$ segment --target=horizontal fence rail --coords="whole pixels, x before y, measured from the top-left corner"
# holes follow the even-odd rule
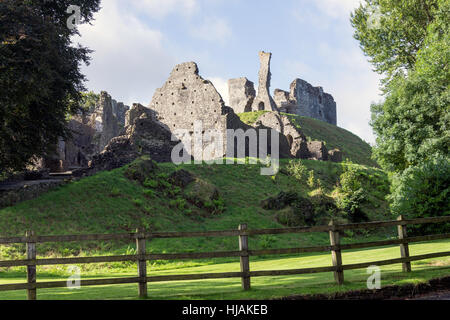
[[[340,286],[344,281],[344,270],[351,270],[365,268],[374,265],[378,266],[396,264],[402,264],[403,271],[407,272],[411,271],[411,262],[421,260],[450,256],[450,251],[410,256],[408,244],[420,242],[445,239],[450,239],[450,234],[444,234],[408,237],[406,229],[407,225],[418,224],[450,222],[450,216],[407,220],[400,216],[397,220],[339,225],[332,222],[327,226],[251,230],[244,224],[235,230],[196,232],[148,232],[140,228],[134,233],[46,236],[39,236],[28,230],[25,237],[8,237],[0,238],[0,244],[26,243],[27,249],[27,259],[22,260],[0,261],[0,267],[12,267],[27,266],[27,282],[19,284],[8,284],[0,285],[0,291],[27,290],[27,296],[29,300],[36,300],[36,289],[66,287],[68,281],[36,282],[36,266],[63,265],[120,262],[136,262],[138,267],[138,277],[103,279],[86,279],[80,280],[80,286],[91,286],[139,283],[139,297],[147,297],[147,283],[156,282],[197,280],[231,278],[241,278],[242,288],[247,291],[251,287],[250,278],[255,277],[276,276],[306,274],[326,272],[333,272],[336,281]],[[136,254],[130,255],[36,259],[36,243],[61,242],[106,241],[108,240],[121,240],[136,241]],[[225,257],[240,257],[241,272],[147,276],[146,261],[158,260],[208,259]],[[222,237],[234,237],[239,237],[239,251],[232,251],[189,253],[146,254],[146,242],[158,238]],[[249,257],[254,256],[311,253],[313,252],[331,252],[332,266],[284,270],[250,271]],[[295,248],[253,250],[249,249],[248,237],[257,235],[299,233],[308,233],[311,232],[328,232],[330,236],[330,245]],[[345,265],[342,262],[342,250],[379,247],[399,244],[401,257],[392,259]],[[340,232],[347,230],[388,227],[396,226],[398,230],[398,239],[385,240],[351,244],[340,244]]]

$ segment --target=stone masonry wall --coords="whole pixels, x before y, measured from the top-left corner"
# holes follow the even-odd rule
[[[259,54],[260,60],[259,83],[257,97],[253,100],[252,111],[266,110],[267,111],[276,111],[277,109],[276,105],[270,93],[270,84],[271,80],[270,63],[272,54],[267,52],[261,51]]]
[[[156,90],[149,108],[156,112],[156,120],[164,125],[169,131],[173,132],[178,129],[186,130],[191,137],[194,137],[194,126],[197,122],[202,124],[202,133],[209,129],[213,130],[216,129],[225,136],[227,125],[227,111],[222,98],[211,82],[202,78],[199,73],[196,63],[192,62],[187,62],[175,66],[168,79],[162,87]],[[223,155],[217,155],[213,154],[203,154],[203,159],[212,159]],[[203,145],[204,150],[207,149],[208,144],[206,141]],[[191,154],[198,160],[198,156]]]
[[[244,78],[231,79],[228,81],[229,95],[229,101],[230,105],[236,113],[252,112],[252,105],[256,95],[253,82],[244,77]]]
[[[291,83],[290,98],[294,103],[295,107],[293,114],[296,114],[321,120],[329,123],[335,125],[337,124],[337,116],[336,103],[331,95],[324,92],[322,87],[314,87],[307,82],[301,79],[296,79]]]

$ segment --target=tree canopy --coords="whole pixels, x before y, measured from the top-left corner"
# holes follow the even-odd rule
[[[84,84],[85,78],[79,69],[82,63],[89,63],[89,49],[81,46],[72,46],[71,37],[79,32],[76,28],[68,28],[67,21],[71,14],[66,12],[69,5],[79,5],[81,15],[80,23],[89,23],[93,18],[93,14],[100,9],[100,0],[71,0],[51,1],[29,0],[0,0],[0,170],[21,170],[33,157],[46,155],[51,153],[59,137],[66,137],[70,135],[66,126],[66,115],[78,111],[82,97],[81,92],[85,90]]]
[[[450,103],[449,84],[450,75],[448,65],[450,58],[450,41],[448,11],[450,12],[449,0],[423,1],[414,0],[404,1],[367,0],[352,16],[352,22],[356,28],[355,37],[360,40],[363,49],[377,69],[384,72],[390,80],[385,87],[385,102],[372,105],[372,126],[377,137],[374,155],[383,168],[391,171],[400,172],[411,166],[439,155],[449,156],[450,133],[449,129],[450,123],[449,107]],[[379,29],[367,29],[368,7],[378,5],[382,12]],[[405,45],[413,43],[417,45]]]
[[[385,0],[367,0],[353,14],[351,20],[355,30],[355,38],[360,41],[361,47],[379,73],[383,74],[384,102],[372,105],[372,119],[371,124],[376,135],[376,145],[373,149],[375,157],[382,167],[392,173],[392,192],[390,197],[392,213],[405,214],[410,217],[422,217],[444,215],[450,215],[448,196],[450,176],[450,84],[449,62],[450,58],[450,20],[448,16],[450,11],[450,0],[407,0],[403,1]],[[415,230],[419,232],[442,231],[448,232],[450,224],[433,227],[418,226]],[[378,8],[378,24],[368,23],[374,8]]]
[[[351,23],[355,30],[354,38],[359,41],[361,49],[368,56],[376,71],[384,76],[383,83],[389,83],[395,76],[405,74],[415,66],[417,58],[417,54],[423,46],[428,33],[428,26],[434,22],[439,11],[440,4],[441,0],[404,0],[400,1],[386,0],[366,0],[351,15]]]

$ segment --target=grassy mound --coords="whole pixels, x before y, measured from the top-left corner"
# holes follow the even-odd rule
[[[309,171],[309,179],[299,179],[287,173],[288,160],[282,160],[280,173],[273,177],[260,175],[261,165],[240,164],[230,165],[188,165],[176,166],[171,163],[158,164],[151,177],[139,182],[126,178],[130,165],[110,172],[104,172],[63,186],[36,199],[0,210],[0,236],[24,235],[25,230],[33,230],[39,235],[132,232],[139,226],[156,231],[192,231],[236,229],[240,223],[247,223],[250,229],[283,227],[277,211],[262,209],[261,200],[276,196],[281,192],[291,191],[314,202],[319,195],[329,198],[336,197],[336,186],[345,164],[315,161],[299,160]],[[388,189],[386,176],[381,170],[354,164],[364,180],[367,196],[363,208],[371,220],[390,218],[384,198]],[[237,239],[229,238],[153,239],[149,245],[150,252],[175,252],[217,250],[236,250]],[[41,244],[37,251],[49,255],[82,255],[86,253],[126,253],[133,249],[133,243],[97,243],[82,244]],[[317,234],[263,236],[251,238],[252,248],[268,248],[323,244],[328,243],[328,234]],[[182,169],[190,173],[201,183],[197,188],[195,184],[183,189],[172,184],[173,173]],[[203,193],[212,188],[218,189],[219,197],[214,196],[209,204],[200,205],[190,200],[195,191]],[[25,254],[23,246],[0,246],[0,259],[21,257]],[[330,217],[325,216],[323,223]]]
[[[317,140],[324,141],[328,149],[331,150],[337,148],[343,152],[344,159],[348,159],[355,163],[374,167],[378,167],[377,163],[371,158],[371,146],[363,140],[349,131],[316,119],[289,114],[283,114],[289,117],[293,124],[299,128],[306,136],[310,140]],[[251,125],[263,114],[268,111],[258,111],[239,114],[240,119],[247,124]]]

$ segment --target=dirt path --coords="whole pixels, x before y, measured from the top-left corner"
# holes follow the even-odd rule
[[[436,292],[418,296],[411,299],[406,299],[409,300],[449,300],[450,302],[450,291],[438,291],[440,292]]]
[[[433,279],[425,283],[421,283],[416,285],[412,284],[400,286],[386,286],[379,290],[363,290],[346,292],[327,295],[322,294],[316,295],[298,295],[285,297],[280,300],[450,300],[450,277],[442,277],[444,278]]]

